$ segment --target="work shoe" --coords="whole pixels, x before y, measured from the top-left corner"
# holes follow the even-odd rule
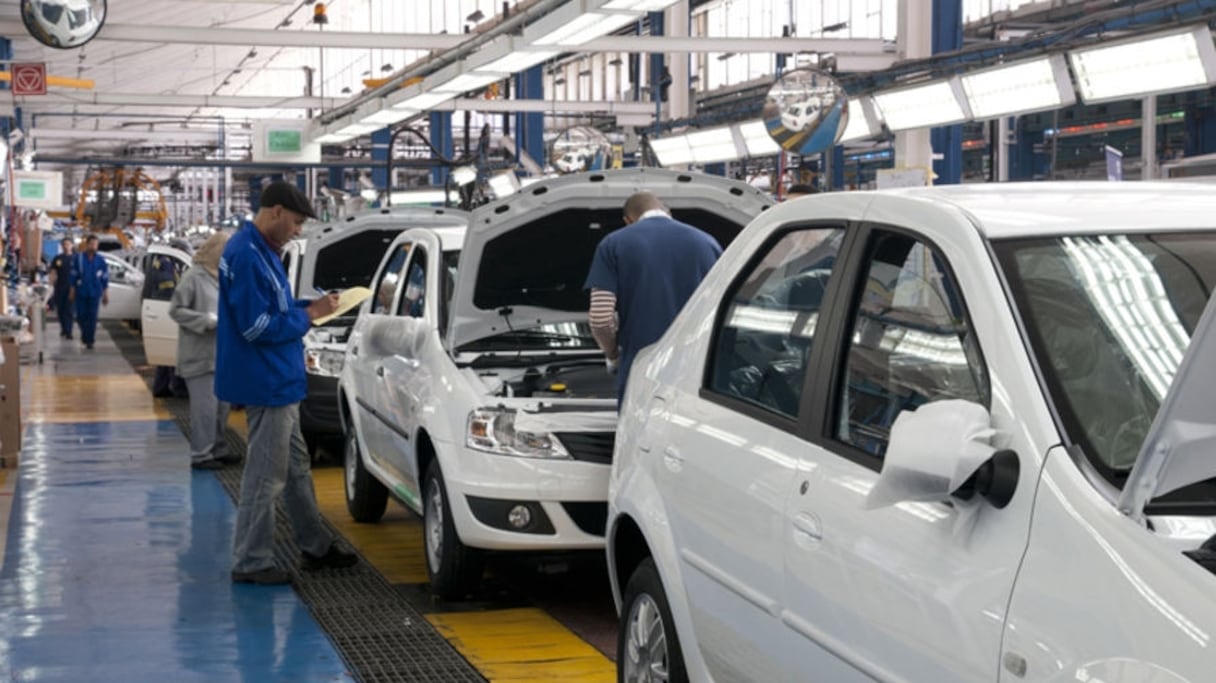
[[[281,569],[271,567],[265,569],[247,572],[242,572],[232,571],[231,578],[233,583],[245,583],[261,585],[281,585],[290,584],[292,579],[289,573]]]
[[[329,548],[324,555],[316,556],[306,552],[302,552],[302,558],[303,568],[307,570],[317,570],[329,568],[348,568],[358,563],[358,557],[353,553],[347,552],[339,548],[335,541]]]
[[[225,465],[225,463],[219,460],[211,459],[201,461],[191,461],[191,468],[197,470],[215,470],[222,469]]]
[[[221,463],[225,466],[238,465],[243,462],[243,456],[232,454],[220,457],[215,460]]]

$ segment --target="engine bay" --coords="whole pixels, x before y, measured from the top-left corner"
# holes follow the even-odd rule
[[[497,369],[486,369],[478,372],[478,377],[489,387],[493,388],[492,395],[502,397],[539,398],[600,399],[616,398],[616,378],[607,372],[603,359],[578,359],[536,364],[521,368]]]

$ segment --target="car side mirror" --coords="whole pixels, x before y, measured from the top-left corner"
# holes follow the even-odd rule
[[[989,444],[994,433],[988,411],[977,403],[961,400],[945,400],[925,404],[913,411],[903,411],[892,426],[889,443],[878,480],[867,496],[865,508],[875,509],[903,502],[930,502],[946,500],[952,496],[967,501],[978,494],[998,509],[1005,507],[1014,496],[1020,472],[1018,456],[1014,451],[997,449]]]
[[[409,357],[416,357],[427,335],[427,327],[424,321],[420,319],[400,316],[371,315],[364,335],[365,345],[372,354],[380,356],[403,355]]]

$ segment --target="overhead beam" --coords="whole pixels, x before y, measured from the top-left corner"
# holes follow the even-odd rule
[[[65,107],[77,105],[172,107],[211,107],[273,109],[328,109],[343,103],[346,99],[301,96],[293,97],[240,96],[191,94],[184,95],[137,93],[113,93],[96,92],[75,94],[51,93],[44,95],[13,98],[24,109],[50,109],[63,112]]]
[[[37,140],[84,140],[105,142],[110,141],[151,140],[177,140],[197,142],[221,142],[222,136],[218,129],[210,131],[195,129],[157,129],[149,131],[131,130],[101,130],[34,127],[27,130],[27,135]]]
[[[608,36],[596,39],[570,49],[575,52],[689,53],[729,52],[742,53],[784,53],[895,54],[894,45],[880,39],[784,38],[713,37],[687,36]]]
[[[500,113],[506,112],[577,113],[632,114],[655,114],[655,107],[654,103],[615,101],[525,100],[490,100],[475,98],[450,100],[431,108],[435,111],[472,111]]]

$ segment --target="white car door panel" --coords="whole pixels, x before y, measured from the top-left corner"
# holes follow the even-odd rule
[[[99,310],[99,320],[135,320],[141,317],[141,299],[144,281],[141,274],[120,258],[99,253],[106,261],[110,273],[107,293],[108,303],[103,304]]]
[[[170,303],[175,286],[190,263],[190,256],[180,250],[161,246],[150,247],[145,259],[144,288],[140,319],[145,354],[148,364],[158,366],[176,366],[178,325],[169,315]]]

